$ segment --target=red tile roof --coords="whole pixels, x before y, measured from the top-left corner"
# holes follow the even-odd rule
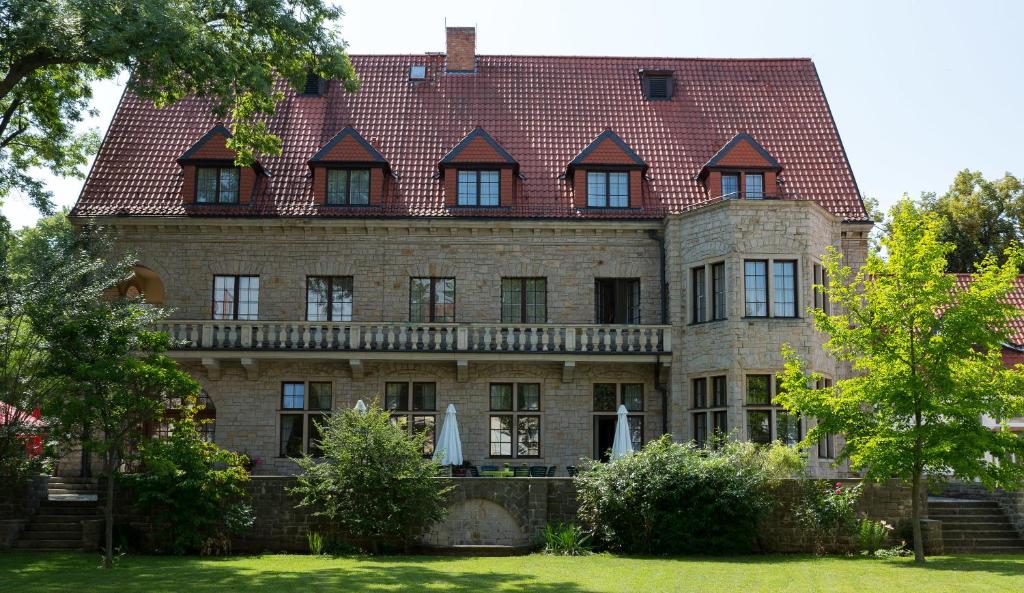
[[[844,220],[863,220],[867,217],[813,63],[807,59],[765,59],[741,60],[581,57],[480,56],[476,74],[443,74],[444,55],[353,56],[363,86],[357,94],[346,94],[337,83],[328,84],[324,97],[306,97],[289,91],[269,127],[283,139],[283,154],[259,159],[270,177],[258,185],[250,206],[184,206],[180,196],[182,177],[177,158],[218,123],[203,99],[188,99],[162,110],[128,92],[123,97],[73,215],[138,215],[317,216],[307,161],[345,126],[351,126],[388,160],[394,175],[380,208],[332,209],[331,216],[474,216],[473,210],[446,208],[437,164],[469,132],[481,126],[519,163],[523,197],[510,209],[485,209],[480,216],[577,217],[661,217],[667,212],[683,212],[715,200],[695,178],[703,165],[739,132],[749,133],[782,165],[781,189],[789,199],[814,200]],[[646,211],[610,212],[574,209],[571,183],[564,177],[568,163],[597,136],[610,128],[646,163]],[[672,100],[644,100],[638,70],[668,70],[674,72],[675,90]],[[426,64],[427,81],[409,82],[409,66]]]
[[[1015,285],[1008,295],[1007,301],[1021,311],[1022,315],[1015,318],[1010,322],[1010,329],[1008,337],[1012,345],[1020,347],[1024,347],[1024,275],[1020,275],[1016,280]],[[958,289],[962,290],[966,289],[972,280],[971,274],[956,274]]]

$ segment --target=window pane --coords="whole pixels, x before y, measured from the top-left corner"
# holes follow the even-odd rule
[[[307,321],[328,321],[328,279],[321,277],[307,277]]]
[[[773,280],[775,297],[774,310],[774,315],[780,317],[795,317],[796,311],[795,274],[796,262],[790,261],[775,261],[773,265]]]
[[[517,385],[518,395],[518,410],[523,411],[540,411],[540,385],[533,383],[523,383]]]
[[[435,305],[433,321],[447,323],[455,322],[455,280],[451,278],[440,278],[434,280],[434,293]]]
[[[722,197],[733,197],[737,195],[739,191],[739,175],[722,175]]]
[[[511,411],[513,402],[512,398],[513,388],[512,384],[504,383],[496,383],[490,385],[490,409],[496,411]]]
[[[725,263],[712,264],[712,320],[721,320],[726,318],[726,303],[725,280]]]
[[[309,382],[309,399],[308,410],[332,410],[332,384],[329,382]]]
[[[436,410],[436,383],[418,383],[413,383],[413,395],[412,410],[419,411]]]
[[[215,276],[214,279],[213,310],[213,319],[234,319],[235,281],[235,276]]]
[[[499,171],[479,171],[480,184],[479,195],[479,206],[498,206],[500,201],[500,176]]]
[[[727,411],[717,411],[713,413],[713,431],[723,435],[728,433],[727,418]]]
[[[237,168],[223,168],[219,170],[220,181],[219,200],[222,203],[238,203],[238,178],[239,172]]]
[[[430,321],[430,306],[431,282],[429,278],[412,278],[410,282],[410,321],[422,323]]]
[[[622,384],[622,394],[623,404],[629,412],[637,412],[643,410],[643,384]]]
[[[588,207],[607,207],[607,197],[606,174],[603,172],[587,172],[587,203]]]
[[[628,172],[613,172],[608,174],[609,194],[609,206],[624,208],[629,206]]]
[[[717,376],[712,378],[713,384],[713,407],[723,407],[727,405],[727,384],[725,376]]]
[[[280,435],[279,454],[283,456],[294,457],[302,456],[303,442],[303,414],[282,414],[280,417]]]
[[[767,263],[763,261],[744,261],[745,285],[745,315],[749,317],[762,317],[767,316]]]
[[[770,385],[771,375],[747,375],[747,386],[746,403],[754,405],[767,405],[771,403]]]
[[[392,411],[401,411],[408,410],[409,402],[408,392],[409,385],[403,382],[401,383],[387,383],[385,390],[385,409]]]
[[[430,455],[433,453],[436,441],[436,417],[432,415],[414,415],[412,418],[412,427],[414,432],[418,433],[425,432],[427,436],[423,451],[424,455]]]
[[[457,177],[458,181],[457,201],[458,205],[474,206],[477,205],[477,188],[476,184],[477,178],[476,171],[458,171]]]
[[[307,450],[310,456],[317,457],[322,456],[322,450],[319,442],[321,438],[322,432],[321,428],[327,420],[329,416],[325,414],[311,414],[307,416]]]
[[[537,416],[519,416],[517,428],[517,455],[521,457],[540,457],[540,418]]]
[[[523,279],[519,278],[502,278],[502,323],[519,323],[523,321],[522,316]]]
[[[355,205],[364,205],[368,204],[369,195],[370,173],[368,170],[354,170],[350,172],[349,203]]]
[[[791,414],[779,409],[776,413],[776,438],[789,445],[799,442],[801,438],[800,423],[799,415],[795,414]]]
[[[353,296],[353,277],[335,277],[331,279],[331,320],[336,321],[352,321]]]
[[[258,319],[259,276],[240,276],[239,281],[238,320],[254,320]]]
[[[826,433],[818,440],[818,457],[824,459],[835,459],[835,435],[830,433]]]
[[[526,318],[524,321],[528,323],[546,323],[546,279],[542,278],[532,278],[526,280]]]
[[[215,168],[197,168],[196,189],[196,203],[212,203],[216,201],[217,181],[218,170]]]
[[[759,199],[764,197],[763,184],[763,175],[759,174],[745,174],[745,190],[746,198],[751,199]]]
[[[705,278],[705,269],[704,266],[692,269],[692,277],[693,297],[691,301],[693,310],[691,318],[693,323],[700,323],[706,321],[706,301]]]
[[[629,427],[633,450],[638,452],[643,446],[643,426],[644,424],[642,416],[628,416],[627,420]]]
[[[616,398],[616,384],[599,383],[594,385],[593,392],[593,409],[597,412],[615,412],[617,403]]]
[[[326,203],[332,205],[340,205],[346,203],[346,190],[348,183],[348,171],[340,169],[328,169],[327,174],[327,190]]]
[[[513,417],[510,415],[490,416],[490,435],[489,439],[491,456],[512,456],[512,421]]]
[[[409,424],[407,415],[393,415],[388,419],[392,425],[396,426],[404,431],[408,431]]]
[[[693,389],[692,408],[703,408],[707,407],[707,378],[699,378],[692,381]]]
[[[281,409],[305,409],[305,387],[303,383],[284,383],[282,386],[282,398]]]
[[[699,413],[693,414],[694,428],[694,441],[697,446],[701,447],[705,445],[707,438],[708,431],[707,420],[707,413]]]
[[[770,411],[747,411],[747,430],[749,440],[754,443],[767,444],[771,442]]]

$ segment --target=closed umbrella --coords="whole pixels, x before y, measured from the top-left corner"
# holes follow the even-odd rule
[[[613,461],[620,459],[632,453],[633,449],[627,415],[627,410],[624,405],[619,405],[617,412],[617,419],[613,444],[610,459]]]
[[[359,399],[354,408],[360,415],[365,415],[367,411],[367,407],[363,400]]]
[[[457,466],[463,463],[462,449],[456,415],[456,410],[453,404],[449,404],[446,410],[442,427],[432,459],[442,465],[450,465]]]

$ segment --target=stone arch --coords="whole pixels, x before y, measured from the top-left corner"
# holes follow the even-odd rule
[[[523,546],[529,544],[529,537],[513,514],[498,502],[478,497],[473,497],[453,503],[445,519],[432,527],[424,538],[425,543],[436,546],[453,546],[460,545],[475,546],[484,545]]]
[[[119,297],[136,297],[141,295],[145,303],[158,306],[163,305],[165,297],[165,290],[163,281],[152,269],[137,263],[133,268],[133,274],[131,278],[121,283],[118,287]]]

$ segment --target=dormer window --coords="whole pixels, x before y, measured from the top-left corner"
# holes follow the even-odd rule
[[[327,169],[327,184],[326,205],[368,205],[370,189],[370,171],[366,169]]]
[[[625,171],[588,171],[587,176],[587,206],[591,208],[625,208],[629,206],[629,173]]]
[[[496,170],[458,170],[457,202],[458,206],[500,206],[500,172]]]
[[[426,79],[426,65],[411,65],[409,71],[409,81],[421,81]]]
[[[738,133],[728,142],[703,166],[697,177],[703,182],[710,196],[725,199],[754,199],[779,198],[779,174],[783,170],[778,161],[761,145],[747,133]]]
[[[236,204],[239,200],[239,168],[230,166],[222,167],[196,167],[196,191],[195,202],[209,204]]]
[[[651,100],[671,100],[673,93],[673,77],[671,71],[649,71],[641,70],[641,79],[643,92],[646,99]]]
[[[744,175],[745,187],[744,193],[747,199],[764,199],[764,175],[759,173],[747,173]]]
[[[722,188],[722,198],[730,198],[739,197],[740,174],[722,174],[721,178]]]

